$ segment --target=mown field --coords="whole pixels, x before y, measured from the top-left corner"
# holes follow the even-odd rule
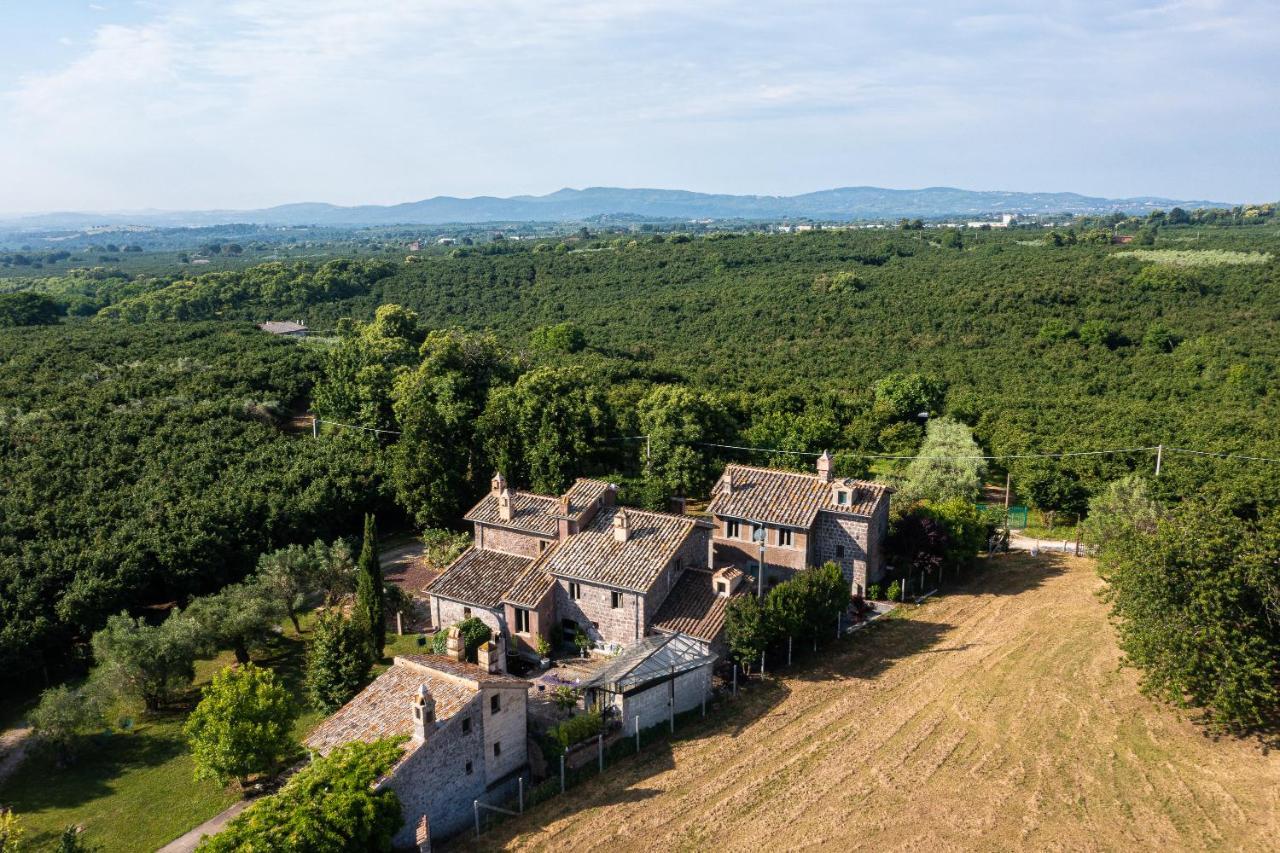
[[[461,845],[474,849],[746,850],[771,849],[1280,850],[1280,755],[1252,741],[1208,738],[1183,714],[1145,699],[1136,690],[1136,675],[1121,665],[1090,560],[1001,557],[963,588],[873,627],[823,663],[808,665],[745,695],[730,722],[707,726],[704,734],[621,761],[600,778]]]

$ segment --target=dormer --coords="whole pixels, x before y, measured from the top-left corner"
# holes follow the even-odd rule
[[[855,483],[845,480],[832,483],[831,496],[831,503],[837,510],[851,511],[861,498],[861,490]]]
[[[617,512],[614,516],[612,522],[612,530],[615,541],[622,543],[627,542],[631,536],[630,518],[624,509]]]
[[[419,743],[425,742],[434,727],[436,711],[435,701],[425,683],[419,685],[412,701],[413,729],[413,739]]]
[[[711,577],[712,588],[715,594],[720,597],[728,597],[733,595],[742,582],[744,575],[740,570],[732,566],[728,566],[715,571]]]

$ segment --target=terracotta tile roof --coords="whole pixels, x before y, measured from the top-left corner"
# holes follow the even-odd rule
[[[557,518],[564,517],[579,519],[592,502],[599,499],[613,487],[604,481],[579,477],[563,496],[569,498],[569,513],[562,514],[561,498],[517,491],[512,492],[513,516],[511,521],[504,521],[499,517],[497,496],[491,492],[483,498],[463,517],[469,521],[508,527],[547,536],[556,536],[558,532]]]
[[[498,606],[507,592],[533,562],[533,558],[513,555],[502,552],[471,547],[465,551],[441,574],[425,588],[426,593],[491,610]]]
[[[882,484],[849,479],[824,482],[815,474],[729,464],[714,488],[715,494],[707,510],[713,515],[799,528],[811,528],[819,510],[842,514],[865,516],[873,514],[879,502],[887,497],[891,489]],[[840,483],[854,493],[851,504],[839,507],[832,501],[832,489]],[[732,478],[732,491],[726,494],[725,477]]]
[[[537,606],[554,584],[554,580],[546,571],[544,565],[546,558],[550,552],[545,552],[522,573],[503,597],[503,601],[519,607],[533,608]],[[554,546],[552,551],[559,546]]]
[[[543,566],[549,574],[640,592],[646,591],[697,524],[696,520],[689,517],[617,507],[602,507],[588,525],[545,555]],[[626,542],[617,541],[612,530],[614,517],[625,510],[632,533]]]
[[[370,742],[386,737],[412,734],[412,700],[420,685],[426,684],[436,703],[437,721],[444,721],[466,706],[478,692],[479,687],[434,671],[429,668],[397,658],[396,662],[345,705],[315,728],[304,741],[304,745],[323,754],[341,745],[355,741]],[[415,747],[412,741],[406,746],[411,752]]]
[[[497,496],[491,493],[483,498],[463,517],[469,521],[511,528],[545,536],[555,537],[558,532],[557,514],[559,510],[558,498],[517,491],[512,493],[512,520],[504,521],[499,516]]]
[[[473,663],[456,661],[444,655],[405,654],[394,657],[397,663],[411,664],[434,672],[442,676],[458,680],[474,687],[521,687],[527,689],[532,685],[529,681],[504,673],[491,673]]]
[[[656,614],[651,625],[653,629],[671,633],[680,632],[708,642],[716,642],[724,628],[726,612],[730,597],[719,595],[714,590],[712,572],[691,568],[685,572],[666,598]]]
[[[583,478],[579,478],[564,495],[569,498],[570,506],[569,516],[576,519],[581,516],[591,503],[599,499],[607,492],[613,488],[610,484],[604,481]]]

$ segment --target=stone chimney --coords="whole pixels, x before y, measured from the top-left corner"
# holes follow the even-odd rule
[[[491,493],[497,495],[506,489],[507,483],[501,472],[496,472],[494,476],[491,480]]]
[[[430,853],[431,847],[429,824],[427,815],[423,814],[419,818],[418,822],[415,829],[415,837],[416,849],[418,853]]]
[[[504,480],[502,487],[497,496],[498,508],[499,518],[504,521],[511,521],[513,514],[513,496],[509,486]]]
[[[832,458],[828,451],[824,451],[817,461],[816,468],[819,479],[826,484],[832,481]]]
[[[425,742],[430,735],[435,723],[436,706],[435,701],[425,683],[422,683],[413,698],[413,741],[420,743]]]
[[[500,644],[491,640],[479,647],[477,651],[479,667],[489,673],[493,674],[505,671],[502,649]]]
[[[620,543],[625,543],[630,539],[631,535],[630,521],[625,509],[621,509],[614,515],[612,523],[613,534],[616,541]]]
[[[732,475],[727,469],[722,478],[722,488],[721,493],[726,496],[729,496],[733,494],[733,486]]]
[[[558,537],[560,541],[564,541],[571,535],[577,532],[576,525],[571,518],[571,505],[567,494],[560,497],[557,508],[557,523]]]
[[[446,656],[455,661],[461,662],[465,661],[466,655],[465,641],[463,639],[459,628],[455,625],[448,629],[446,649]]]

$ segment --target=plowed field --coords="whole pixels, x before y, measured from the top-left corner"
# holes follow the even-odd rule
[[[1122,669],[1092,563],[1056,555],[1034,560],[1018,555],[993,560],[966,585],[861,632],[827,657],[809,661],[743,694],[728,717],[699,729],[701,735],[618,761],[602,776],[486,832],[475,847],[543,850],[1010,849],[1033,850],[1280,850],[1280,755],[1249,741],[1208,739],[1183,714],[1140,696],[1133,671]]]

